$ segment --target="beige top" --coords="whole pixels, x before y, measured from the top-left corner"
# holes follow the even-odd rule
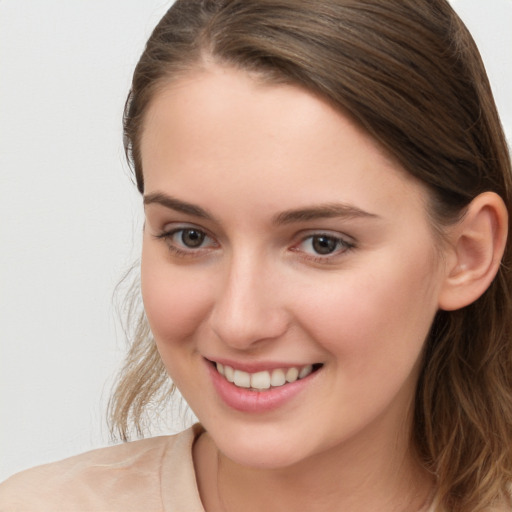
[[[18,473],[0,484],[0,512],[205,512],[198,491],[192,457],[192,444],[205,429],[197,424],[177,435],[157,437],[95,450],[54,463],[41,466]]]
[[[54,463],[41,466],[18,473],[0,484],[0,512],[196,512],[204,512],[197,487],[192,457],[192,447],[194,440],[204,431],[200,425],[196,425],[177,435],[151,438],[95,450]]]

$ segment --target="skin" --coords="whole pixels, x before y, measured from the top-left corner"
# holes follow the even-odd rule
[[[208,432],[194,446],[194,460],[201,497],[207,510],[314,510],[379,511],[421,510],[433,485],[409,449],[410,413],[425,340],[437,309],[446,273],[440,247],[426,214],[427,195],[422,185],[409,176],[348,118],[319,98],[293,85],[268,85],[242,71],[211,65],[170,84],[154,98],[146,117],[141,146],[146,198],[142,266],[142,290],[146,313],[160,353],[169,374]],[[214,390],[207,361],[226,359],[242,364],[323,364],[300,393],[275,410],[262,413],[239,412],[226,405]],[[313,219],[288,214],[286,222],[276,223],[283,213],[342,204],[365,214],[328,216],[325,211]],[[199,229],[206,236],[200,247],[186,247],[180,229]],[[331,254],[317,254],[312,237],[324,234],[336,246]],[[186,211],[157,199],[166,196],[197,207]]]

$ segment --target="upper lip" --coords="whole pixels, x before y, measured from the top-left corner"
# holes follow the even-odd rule
[[[297,363],[269,361],[257,361],[247,362],[235,361],[223,358],[204,358],[213,363],[219,363],[225,366],[229,366],[234,369],[244,371],[248,373],[256,373],[262,371],[271,371],[277,369],[286,369],[294,367],[299,369],[305,366],[317,364],[317,363],[308,362],[304,363]]]

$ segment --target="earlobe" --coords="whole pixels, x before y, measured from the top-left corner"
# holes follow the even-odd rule
[[[470,204],[464,217],[458,224],[454,226],[449,236],[451,240],[450,256],[447,260],[446,275],[439,297],[439,308],[446,311],[459,309],[470,304],[479,298],[490,285],[498,270],[505,248],[508,230],[508,215],[506,207],[500,196],[492,192],[486,192],[477,196]]]

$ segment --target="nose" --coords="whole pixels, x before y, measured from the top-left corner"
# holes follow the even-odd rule
[[[272,269],[272,263],[266,264],[261,260],[249,255],[245,255],[232,260],[219,280],[219,285],[216,292],[215,302],[211,311],[210,324],[213,331],[226,345],[238,350],[249,350],[260,346],[266,342],[274,341],[283,335],[289,327],[289,315],[283,297],[283,284],[279,278],[278,269]]]

